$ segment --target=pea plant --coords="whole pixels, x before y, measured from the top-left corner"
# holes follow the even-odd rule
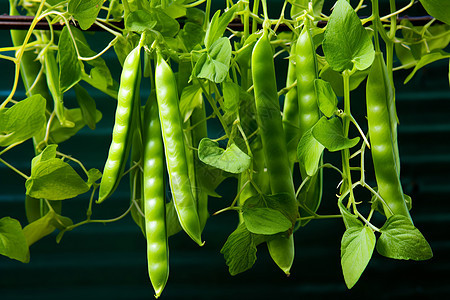
[[[277,13],[266,0],[224,0],[225,11],[212,11],[212,0],[20,0],[10,0],[10,15],[34,16],[28,30],[11,29],[12,44],[0,47],[2,63],[15,65],[15,71],[10,93],[0,104],[0,162],[7,167],[2,177],[13,171],[23,177],[25,189],[24,204],[28,224],[23,224],[8,215],[0,219],[0,254],[25,263],[30,261],[30,246],[54,232],[58,244],[68,232],[91,223],[110,223],[131,215],[147,242],[148,273],[157,298],[161,295],[169,278],[169,236],[186,233],[198,246],[203,246],[202,232],[209,218],[221,213],[235,213],[240,225],[224,239],[221,251],[231,276],[246,271],[255,264],[257,248],[266,245],[273,261],[284,273],[289,274],[295,256],[294,241],[295,233],[319,220],[334,218],[345,225],[340,249],[343,276],[349,290],[356,284],[376,249],[379,254],[391,259],[426,260],[433,256],[430,246],[410,217],[411,199],[402,189],[397,131],[398,121],[395,102],[394,72],[403,69],[412,69],[405,83],[420,69],[433,62],[450,58],[445,50],[450,40],[450,2],[430,0],[412,1],[400,9],[394,0],[381,9],[377,0],[361,0],[353,7],[347,0],[337,0],[331,10],[324,8],[324,0],[285,0]],[[57,147],[86,126],[94,130],[102,116],[91,93],[92,88],[117,101],[112,138],[106,162],[100,162],[97,168],[87,169],[74,153],[62,153]],[[99,210],[127,176],[131,187],[127,210],[117,218],[105,220],[95,218],[93,207]],[[31,174],[6,162],[4,155],[31,138],[35,156],[30,158]],[[219,185],[237,179],[238,184],[233,199],[224,200],[224,208],[214,212],[208,211],[208,201],[220,196],[216,190]],[[359,124],[351,113],[352,91],[359,87],[365,91],[367,124]],[[73,220],[62,213],[62,202],[74,198],[88,200],[85,220]],[[94,26],[110,34],[110,43],[99,53],[93,50],[84,34]],[[325,178],[324,168],[333,169],[341,178],[331,198],[322,197]],[[416,25],[402,15],[421,4],[432,17],[423,25]],[[116,81],[102,55],[113,50],[122,68],[120,82]],[[319,214],[320,203],[336,202],[336,213],[332,215]],[[75,93],[77,107],[68,108],[63,99],[69,91]],[[328,151],[340,153],[340,165],[326,160]],[[19,79],[24,83],[26,99],[17,99]],[[359,199],[356,189],[366,190],[372,197]],[[37,30],[36,25],[44,20],[49,30]],[[373,172],[374,182],[366,180],[367,172]],[[370,158],[374,170],[364,167]]]

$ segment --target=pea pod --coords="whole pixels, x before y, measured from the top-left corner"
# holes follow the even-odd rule
[[[59,83],[59,76],[58,67],[54,53],[53,52],[55,51],[48,49],[45,50],[44,57],[44,68],[46,76],[47,81],[47,85],[53,98],[54,109],[56,116],[60,123],[64,127],[73,127],[76,125],[74,123],[66,119],[65,114],[65,109],[63,101],[63,94],[61,91]],[[42,33],[44,43],[49,41],[45,33]]]
[[[298,130],[299,118],[298,99],[297,86],[294,86],[286,93],[284,101],[283,112],[283,116],[282,118],[284,131],[286,136],[286,145],[289,157],[289,161],[291,169],[293,168],[293,165],[296,160],[297,152],[297,145],[299,141],[300,136]],[[295,57],[294,53],[296,46],[295,48],[295,44],[291,48],[290,58],[289,60],[287,73],[286,86],[288,87],[295,83],[297,79],[296,67],[293,60]]]
[[[407,208],[396,164],[396,156],[393,141],[390,119],[389,103],[392,103],[393,93],[388,75],[388,71],[381,52],[376,52],[375,57],[368,76],[366,92],[367,110],[367,114],[372,157],[379,194],[384,200],[388,207],[384,206],[385,215],[389,217],[394,214],[399,214],[411,218]]]
[[[123,174],[126,163],[131,141],[131,126],[134,107],[140,82],[140,53],[141,46],[139,45],[129,53],[124,63],[120,81],[119,93],[112,139],[99,190],[99,198],[97,202],[101,203],[112,194],[117,187]]]
[[[310,31],[308,22],[306,22],[297,40],[295,54],[296,65],[298,102],[299,137],[301,137],[310,129],[315,125],[320,118],[320,111],[318,105],[317,98],[315,90],[314,81],[317,77],[317,66],[315,49]],[[322,195],[322,185],[323,181],[322,168],[308,180],[309,182],[299,196],[299,202],[307,209],[300,208],[300,213],[303,217],[311,215],[311,211],[316,212],[320,204]],[[307,176],[304,165],[300,164],[300,170],[303,181]],[[302,222],[301,225],[306,225],[307,222]]]
[[[169,253],[166,223],[164,168],[164,152],[162,138],[161,127],[158,114],[158,107],[155,94],[152,92],[151,96],[148,98],[144,115],[144,154],[143,175],[144,205],[146,230],[147,248],[148,271],[150,279],[155,291],[155,297],[158,298],[161,294],[167,282],[169,274]]]
[[[283,129],[279,102],[278,98],[272,47],[270,44],[267,30],[265,30],[262,36],[255,45],[252,54],[252,74],[254,89],[255,101],[257,112],[257,118],[260,131],[266,165],[268,173],[271,190],[273,194],[280,193],[286,193],[290,195],[293,202],[295,202],[295,192],[287,152],[285,141],[285,135]],[[293,244],[293,236],[291,233],[288,237],[279,237],[268,242],[268,246],[271,257],[280,268],[288,275],[292,264],[294,256]]]
[[[180,113],[176,79],[170,67],[158,52],[155,74],[155,78],[156,92],[165,151],[166,162],[169,175],[169,179],[172,195],[179,220],[184,231],[198,244],[202,246],[201,235],[201,230],[195,201],[191,189],[186,156],[183,132],[183,128]]]

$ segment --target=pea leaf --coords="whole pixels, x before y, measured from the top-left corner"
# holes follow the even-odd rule
[[[169,237],[174,235],[182,230],[174,205],[173,200],[167,203],[166,204],[166,218],[167,236]]]
[[[0,146],[8,146],[15,143],[27,140],[40,132],[46,125],[45,108],[46,110],[46,100],[40,95],[34,95],[19,102],[9,108],[1,109],[0,112]]]
[[[229,273],[234,276],[251,268],[256,260],[256,254],[257,250],[256,245],[254,239],[254,235],[246,228],[244,223],[240,223],[234,232],[230,234],[220,252],[224,255],[225,261],[229,268]]]
[[[225,171],[230,173],[237,174],[241,173],[249,168],[251,163],[251,158],[241,150],[234,144],[232,144],[225,150],[219,147],[219,143],[211,140],[208,138],[204,138],[199,142],[198,152],[198,156],[201,161],[209,165]]]
[[[290,221],[292,227],[294,225],[297,219],[298,215],[297,204],[295,200],[290,197],[288,193],[280,193],[271,195],[260,194],[251,197],[245,200],[243,207],[242,206],[243,211],[246,210],[258,208],[268,208],[280,212],[286,219]]]
[[[193,74],[198,78],[203,78],[208,79],[216,83],[220,83],[225,80],[228,73],[231,58],[232,50],[230,42],[227,37],[222,37],[214,42],[208,52],[203,54],[197,62],[193,70]]]
[[[291,17],[296,17],[305,10],[309,10],[309,2],[313,1],[312,2],[313,12],[314,16],[319,16],[322,11],[324,0],[292,0],[292,5],[290,13]]]
[[[222,83],[223,94],[224,100],[224,108],[225,112],[229,113],[233,113],[237,111],[239,107],[239,102],[241,90],[239,85],[238,85],[233,82],[229,81],[226,81]]]
[[[92,168],[93,169],[89,169],[88,172],[87,177],[88,175],[87,185],[88,183],[89,187],[93,185],[97,180],[101,179],[102,175],[102,174],[98,169]]]
[[[298,144],[297,151],[297,156],[299,160],[299,163],[303,165],[308,176],[313,176],[317,172],[319,164],[320,159],[325,148],[322,144],[315,139],[312,133],[312,129],[308,129],[303,135],[300,140]]]
[[[29,249],[21,226],[18,220],[9,217],[5,217],[0,220],[0,254],[8,257],[25,263],[29,262]]]
[[[367,69],[373,62],[375,51],[370,37],[368,33],[364,28],[358,16],[349,3],[345,0],[338,0],[331,15],[325,31],[323,46],[323,50],[327,61],[332,69],[339,72],[352,69],[353,65],[359,70]]]
[[[183,90],[180,99],[180,112],[184,122],[185,122],[189,119],[193,112],[196,107],[202,107],[203,102],[202,89],[199,83],[187,86]]]
[[[315,79],[314,83],[317,97],[318,97],[318,102],[319,108],[325,116],[329,118],[332,117],[337,109],[337,105],[338,101],[330,83],[321,79]]]
[[[208,195],[219,198],[221,197],[215,190],[227,177],[227,173],[221,170],[214,167],[208,165],[202,162],[200,162],[197,167],[197,173],[199,188],[205,191]]]
[[[94,130],[98,121],[96,117],[97,117],[96,103],[94,99],[90,95],[81,85],[77,84],[74,88],[77,102],[80,108],[83,119],[85,123],[90,129]]]
[[[421,57],[421,58],[417,63],[415,67],[405,80],[404,83],[405,84],[410,81],[417,71],[421,68],[433,62],[437,61],[441,59],[445,59],[450,58],[450,53],[447,53],[443,51],[439,51],[435,52],[432,52]]]
[[[28,246],[30,246],[39,240],[46,236],[50,234],[56,229],[64,230],[67,227],[73,224],[73,223],[69,218],[61,216],[54,211],[48,211],[47,214],[35,221],[27,225],[23,230]]]
[[[61,92],[64,93],[81,80],[81,75],[82,71],[80,62],[77,55],[76,50],[71,37],[67,26],[65,26],[62,31],[59,39],[58,46],[58,59],[60,67],[59,70],[59,83]]]
[[[278,203],[289,202],[289,199],[279,199],[278,197],[284,198],[290,196],[281,194],[272,196],[262,195],[255,196],[246,200],[242,208],[242,215],[246,226],[249,231],[256,234],[271,235],[287,231],[292,227],[294,222],[288,219],[284,213],[290,213],[286,211],[282,212],[283,208]]]
[[[141,34],[147,30],[149,30],[153,29],[156,25],[157,24],[156,20],[152,20],[152,15],[148,12],[144,10],[138,10],[130,13],[128,15],[125,22],[125,26],[128,30],[136,32]]]
[[[157,21],[153,29],[161,33],[162,36],[167,37],[174,37],[178,32],[180,28],[179,23],[173,18],[168,15],[160,8],[152,8],[148,9],[149,15],[147,21],[151,20],[152,22]]]
[[[180,1],[174,1],[169,4],[163,11],[169,16],[174,19],[175,19],[186,16],[185,15],[187,10],[185,6],[183,6],[183,2],[186,2],[182,0]]]
[[[237,4],[228,9],[221,17],[220,14],[220,10],[217,10],[212,19],[207,29],[204,40],[204,43],[208,51],[212,46],[218,39],[222,39],[227,26],[234,18],[235,13],[238,8]]]
[[[45,149],[38,155],[37,155],[32,159],[31,166],[32,169],[36,167],[38,163],[51,159],[56,157],[56,152],[58,145],[56,144],[49,144],[51,145],[47,145]]]
[[[89,190],[89,187],[70,165],[58,158],[50,158],[50,159],[38,162],[32,167],[31,176],[25,183],[26,190],[26,194],[35,198],[44,198],[50,200],[62,200],[72,198]]]
[[[327,119],[325,116],[320,119],[312,129],[312,133],[313,137],[323,145],[327,149],[332,152],[354,147],[354,146],[358,144],[360,138],[358,137],[351,139],[344,136],[343,131],[343,127],[341,122],[339,118]]]
[[[422,234],[411,222],[406,216],[400,215],[391,215],[380,230],[381,231],[381,235],[378,240],[376,247],[377,251],[382,255],[393,259],[416,260],[426,260],[431,258],[433,254],[430,246]]]
[[[64,127],[59,124],[59,122],[52,122],[50,128],[50,132],[49,137],[51,142],[58,144],[68,139],[74,135],[86,125],[86,123],[82,111],[78,107],[74,109],[70,109],[65,111],[66,119],[69,120],[75,124],[75,126],[71,128]],[[100,111],[96,110],[95,120],[98,122],[102,119],[102,115]]]
[[[187,22],[179,33],[179,35],[183,42],[187,50],[187,51],[191,51],[196,46],[202,43],[205,33],[202,26],[196,23],[191,22]]]
[[[420,0],[421,3],[425,9],[428,13],[429,14],[435,18],[445,23],[450,25],[450,2],[446,1],[438,0]]]
[[[330,83],[336,95],[342,97],[344,94],[343,79],[342,74],[330,68],[329,64],[326,64],[320,73],[320,77],[324,80]],[[367,76],[369,72],[370,68],[361,71],[359,70],[355,71],[349,78],[350,84],[350,91],[355,90],[360,84]]]
[[[346,227],[346,229],[348,229],[352,227],[362,227],[363,225],[361,221],[360,220],[359,221],[357,216],[351,213],[350,212],[344,205],[342,202],[342,199],[339,199],[338,202],[338,206],[342,216],[343,216],[343,220]]]
[[[369,262],[375,247],[376,237],[372,230],[368,227],[361,224],[360,226],[352,226],[347,229],[344,234],[341,241],[341,264],[346,285],[350,289],[356,284]]]
[[[82,30],[86,30],[91,27],[91,26],[95,21],[99,12],[100,12],[103,2],[103,0],[69,0],[68,7],[68,12],[78,21],[80,26]]]

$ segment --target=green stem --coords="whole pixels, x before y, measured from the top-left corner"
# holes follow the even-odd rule
[[[17,169],[13,166],[8,163],[2,159],[0,157],[0,162],[4,164],[11,169],[20,175],[27,180],[31,178],[30,177],[26,175]]]
[[[253,15],[254,15],[258,16],[259,6],[259,0],[254,0],[253,5],[253,12],[252,10]],[[253,18],[252,21],[252,33],[255,33],[257,30],[257,19]]]

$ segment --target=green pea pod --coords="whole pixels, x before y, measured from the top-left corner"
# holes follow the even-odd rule
[[[132,135],[131,130],[133,112],[139,88],[141,68],[140,59],[141,46],[139,45],[129,53],[124,63],[120,83],[115,119],[115,123],[113,131],[112,139],[99,190],[99,198],[96,203],[101,203],[114,192],[118,185],[123,174],[127,159],[128,154],[130,147]]]
[[[284,102],[283,111],[283,115],[282,119],[284,131],[286,136],[286,145],[288,153],[289,158],[289,162],[291,169],[297,158],[297,147],[300,137],[298,130],[299,119],[298,98],[297,87],[295,86],[286,93]],[[297,79],[296,67],[293,61],[294,56],[295,44],[291,48],[291,50],[287,73],[286,86],[287,87],[291,86]]]
[[[374,61],[372,65],[368,76],[366,92],[367,114],[372,157],[379,194],[384,200],[388,207],[383,204],[386,217],[389,217],[394,214],[399,214],[408,217],[412,221],[408,210],[406,204],[399,176],[396,166],[396,158],[394,149],[390,119],[389,103],[392,103],[393,91],[388,75],[388,71],[381,52],[376,52]]]
[[[73,127],[76,125],[74,123],[66,119],[65,114],[65,109],[63,99],[63,95],[61,92],[59,82],[59,76],[58,67],[54,53],[54,51],[49,48],[44,52],[44,68],[46,75],[47,85],[53,98],[54,108],[55,113],[62,127]],[[44,42],[49,42],[49,41],[45,33],[42,34]]]
[[[164,168],[164,153],[161,129],[161,125],[159,120],[158,109],[155,93],[153,92],[147,101],[144,116],[144,154],[143,175],[144,204],[147,246],[148,273],[155,292],[155,297],[158,298],[161,294],[167,282],[169,274],[169,253],[166,223]]]
[[[179,104],[176,79],[170,67],[158,52],[155,74],[155,81],[157,98],[165,150],[166,163],[169,175],[169,179],[172,195],[179,220],[184,231],[198,244],[202,246],[200,224],[195,201],[191,190],[185,148],[182,123],[179,108]]]
[[[143,215],[144,208],[143,193],[143,176],[141,168],[135,164],[140,162],[143,155],[143,144],[141,116],[144,112],[144,108],[139,107],[138,101],[136,101],[137,105],[135,107],[133,122],[133,127],[130,160],[130,166],[132,169],[130,172],[130,181],[131,201],[133,205],[131,209],[131,214],[134,221],[141,229],[145,237],[145,219]]]
[[[271,190],[273,194],[280,193],[286,193],[290,195],[293,202],[295,202],[295,192],[292,177],[285,141],[285,135],[283,129],[279,102],[278,98],[272,47],[270,44],[267,29],[255,45],[252,54],[252,74],[254,89],[255,101],[257,112],[257,118],[260,131],[266,165],[268,172]],[[268,241],[270,254],[275,263],[288,275],[294,258],[293,241],[293,235],[291,234],[287,238],[281,237]]]
[[[197,150],[194,153],[194,164],[195,176],[196,180],[195,189],[197,204],[197,208],[201,229],[203,230],[209,217],[208,204],[208,195],[205,189],[202,188],[201,183],[207,181],[209,176],[208,172],[204,171],[205,164],[199,160]],[[192,114],[190,119],[192,124],[197,124],[191,131],[192,135],[192,142],[194,147],[197,148],[201,140],[205,137],[207,137],[207,131],[206,116],[205,107],[203,104],[202,108],[195,108]]]
[[[315,90],[314,81],[317,77],[317,66],[315,49],[310,31],[306,22],[297,40],[295,54],[296,65],[299,120],[299,137],[301,137],[310,129],[315,125],[320,118],[320,111],[318,105],[317,98]],[[311,177],[306,188],[299,196],[299,201],[306,209],[300,207],[300,214],[303,216],[310,216],[312,212],[316,212],[320,204],[322,195],[323,173],[321,168],[316,174]],[[300,163],[300,170],[303,181],[307,176],[306,171],[304,166]],[[300,225],[305,226],[308,222],[302,221]]]

